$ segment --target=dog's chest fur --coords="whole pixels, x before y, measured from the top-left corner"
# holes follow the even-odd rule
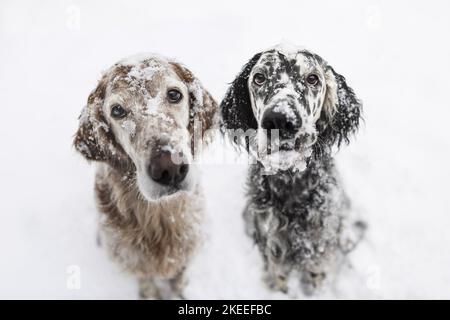
[[[198,243],[201,232],[199,226],[203,214],[202,197],[197,187],[192,194],[184,193],[170,196],[165,200],[154,202],[145,201],[139,192],[137,186],[112,169],[105,167],[98,169],[95,188],[100,214],[100,232],[102,244],[106,245],[111,256],[119,262],[124,269],[142,278],[153,277],[172,278],[182,271],[191,257]]]
[[[264,170],[259,163],[252,166],[248,180],[250,200],[245,214],[248,230],[254,237],[264,256],[265,260],[272,260],[284,264],[303,266],[309,269],[313,268],[332,256],[338,247],[344,210],[349,204],[340,186],[332,158],[326,158],[319,161],[312,161],[304,172],[285,171],[272,175],[264,175]]]

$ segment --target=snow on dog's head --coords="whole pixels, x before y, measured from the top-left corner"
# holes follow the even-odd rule
[[[80,116],[80,124],[74,142],[75,148],[89,160],[105,162],[132,180],[137,182],[140,191],[149,201],[181,191],[191,191],[195,183],[195,176],[192,164],[194,153],[193,143],[194,139],[194,124],[201,126],[202,134],[213,125],[217,108],[215,101],[188,69],[178,62],[153,54],[140,54],[121,60],[106,71],[95,90],[90,94],[87,105]]]
[[[232,133],[233,141],[240,145],[247,139],[246,148],[270,171],[292,169],[301,171],[305,169],[309,160],[313,156],[317,157],[331,151],[333,145],[339,146],[342,141],[348,142],[348,136],[358,128],[361,104],[352,91],[346,84],[344,77],[338,74],[319,56],[305,49],[287,44],[281,44],[257,54],[245,65],[230,87],[221,105],[222,117],[221,129]],[[236,130],[243,132],[244,139],[239,139]],[[254,131],[253,135],[248,131]]]

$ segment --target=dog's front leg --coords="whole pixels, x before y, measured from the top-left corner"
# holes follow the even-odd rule
[[[141,299],[184,299],[183,292],[186,285],[186,281],[184,269],[174,277],[169,279],[165,278],[158,278],[154,277],[142,278],[139,279],[139,295]]]
[[[280,291],[284,293],[288,292],[287,282],[290,271],[289,269],[282,265],[281,265],[274,261],[268,261],[266,268],[265,278],[264,279],[269,288],[273,290]]]
[[[264,279],[269,288],[287,293],[288,290],[287,281],[292,268],[288,264],[284,263],[289,246],[287,242],[286,229],[286,220],[282,215],[271,208],[259,208],[249,205],[244,213],[244,217],[246,221],[247,229],[252,231],[255,242],[258,246],[264,257],[265,265],[265,274]]]
[[[184,294],[183,296],[183,291],[186,286],[187,282],[185,274],[185,269],[183,269],[173,278],[169,280],[170,285],[172,293],[172,298],[177,299],[185,299]]]
[[[147,300],[148,299],[161,299],[162,297],[159,289],[153,277],[147,277],[145,278],[140,278],[138,279],[139,289],[139,298]]]
[[[286,251],[286,246],[283,242],[282,238],[276,238],[272,236],[268,238],[273,240],[267,242],[267,246],[265,252],[266,269],[266,273],[265,280],[269,288],[287,293],[288,291],[288,287],[287,283],[288,277],[293,267],[289,264],[284,263]]]
[[[306,270],[302,272],[301,279],[301,284],[302,290],[305,295],[309,296],[313,295],[316,291],[321,289],[327,277],[327,273],[323,271],[308,271]]]

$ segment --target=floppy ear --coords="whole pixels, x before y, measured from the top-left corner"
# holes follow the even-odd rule
[[[103,115],[102,106],[104,101],[106,88],[106,76],[103,76],[96,88],[89,96],[87,106],[83,108],[82,112],[79,117],[79,127],[75,135],[73,143],[75,149],[83,155],[87,160],[100,161],[107,161],[113,149],[113,138],[105,119]]]
[[[258,53],[249,60],[244,66],[236,78],[231,84],[226,93],[224,98],[221,103],[221,118],[220,127],[223,134],[228,130],[237,130],[241,129],[245,132],[249,129],[257,130],[257,122],[254,115],[251,104],[250,95],[248,87],[248,79],[251,71],[261,56],[261,53]],[[238,140],[234,135],[232,141],[239,144]],[[247,148],[250,143],[246,140]]]
[[[350,136],[356,132],[359,126],[359,122],[361,118],[362,107],[362,103],[356,96],[353,90],[347,84],[345,78],[341,75],[335,72],[331,66],[326,66],[326,73],[325,73],[327,89],[325,99],[320,118],[317,123],[319,131],[319,141],[327,147],[330,148],[334,145],[340,146],[344,142],[348,145]]]
[[[202,138],[207,138],[203,136],[207,130],[214,128],[217,124],[218,108],[218,104],[207,90],[203,86],[199,80],[194,76],[192,72],[179,62],[170,62],[178,76],[186,83],[189,92],[190,106],[189,132],[191,133],[192,139],[194,134],[194,125],[198,120],[201,125],[201,130]],[[193,143],[194,139],[191,140]]]

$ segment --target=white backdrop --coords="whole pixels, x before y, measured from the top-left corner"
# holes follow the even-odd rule
[[[369,221],[370,229],[367,239],[352,256],[354,270],[343,275],[332,291],[318,297],[357,298],[450,298],[450,224],[449,183],[450,143],[447,123],[450,115],[449,94],[450,48],[448,40],[450,5],[449,1],[241,1],[1,1],[0,6],[0,145],[0,298],[137,298],[137,287],[133,278],[122,273],[95,244],[96,214],[92,188],[94,170],[70,147],[79,113],[102,71],[124,56],[143,51],[151,51],[177,58],[189,66],[218,100],[222,98],[229,83],[245,62],[256,52],[286,39],[317,52],[345,77],[364,103],[365,124],[352,144],[339,152],[338,161],[347,188],[356,208]],[[190,269],[190,282],[185,295],[190,298],[287,298],[282,294],[269,293],[261,283],[261,257],[244,233],[241,217],[246,167],[240,165],[211,165],[203,166],[203,181],[208,203],[207,240]],[[209,152],[215,153],[223,145],[218,141]],[[79,286],[71,281],[73,274],[80,276]]]

